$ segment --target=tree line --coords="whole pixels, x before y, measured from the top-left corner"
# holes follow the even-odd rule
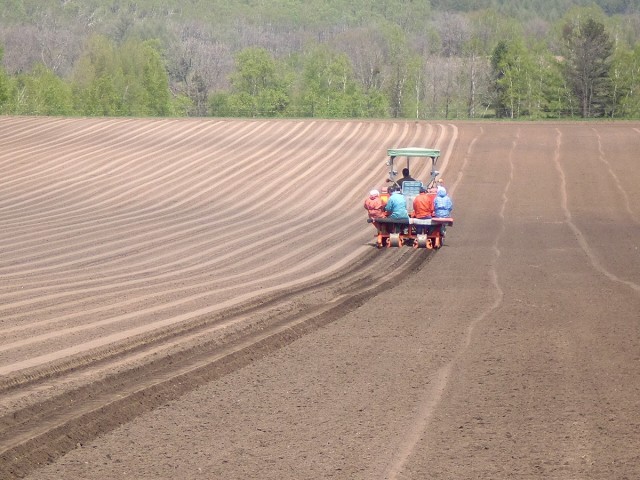
[[[513,2],[486,1],[487,8],[474,10],[464,2],[402,2],[398,0],[301,2],[239,2],[263,13],[243,11],[235,2],[219,2],[65,1],[62,11],[43,8],[41,1],[0,1],[0,7],[11,7],[14,17],[0,17],[0,113],[22,115],[276,117],[461,119],[472,118],[640,118],[640,19],[630,2],[602,1],[602,6],[567,6],[559,20],[550,21],[530,11],[513,12]],[[293,21],[283,5],[309,6],[309,14],[301,24]],[[206,4],[228,14],[226,23],[200,10]],[[459,8],[436,9],[437,4],[457,4]],[[548,9],[559,10],[561,2],[547,2]],[[281,6],[268,11],[258,9],[266,4]],[[324,5],[326,12],[319,14],[318,5]]]

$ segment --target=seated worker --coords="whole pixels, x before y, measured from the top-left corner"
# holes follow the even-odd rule
[[[403,177],[397,180],[396,182],[401,188],[404,181],[415,181],[415,179],[409,175],[411,174],[410,173],[409,168],[404,167],[402,171]]]
[[[407,211],[405,198],[397,187],[389,187],[390,196],[384,211],[388,212],[388,218],[393,219],[397,219],[408,220],[409,216]],[[397,227],[395,224],[393,230],[398,233],[402,233],[407,228]]]
[[[453,208],[453,202],[447,194],[445,187],[439,185],[436,197],[434,201],[434,211],[435,217],[444,218],[450,217],[451,212]],[[443,236],[446,235],[446,226],[442,224],[441,231]]]
[[[414,198],[413,205],[413,217],[417,219],[428,219],[432,217],[434,212],[434,202],[433,195],[428,193],[427,187],[421,187],[419,195]],[[422,234],[427,232],[428,225],[416,225],[416,234]]]
[[[379,194],[378,190],[373,189],[369,192],[369,196],[365,199],[364,204],[364,208],[367,210],[369,219],[374,220],[381,217],[385,216],[384,206]],[[378,224],[374,221],[372,222],[373,226],[377,229],[379,228]]]
[[[437,190],[437,194],[434,203],[434,211],[435,217],[444,218],[450,217],[451,212],[453,208],[453,203],[449,196],[448,196],[445,187],[439,186]]]

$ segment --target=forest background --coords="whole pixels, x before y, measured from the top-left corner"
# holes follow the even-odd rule
[[[640,118],[640,0],[364,0],[48,0],[0,0],[0,113],[18,115],[107,116],[186,116],[457,119],[478,118]]]

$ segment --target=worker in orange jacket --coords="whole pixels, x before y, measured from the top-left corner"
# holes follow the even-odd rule
[[[369,218],[373,221],[373,226],[378,230],[378,224],[374,220],[381,217],[385,216],[384,205],[380,197],[379,190],[374,189],[369,192],[369,196],[365,199],[364,204],[364,208],[367,210]]]
[[[414,198],[413,205],[413,217],[417,219],[431,219],[434,213],[434,198],[433,194],[428,193],[428,189],[425,187],[421,187],[419,195]],[[427,230],[426,226],[422,225],[416,225],[416,233],[418,234],[425,233]]]

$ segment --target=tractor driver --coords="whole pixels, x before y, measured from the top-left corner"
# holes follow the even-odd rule
[[[415,179],[414,178],[410,176],[410,173],[409,168],[405,167],[402,171],[403,177],[397,180],[396,182],[401,188],[404,181],[415,181]]]

